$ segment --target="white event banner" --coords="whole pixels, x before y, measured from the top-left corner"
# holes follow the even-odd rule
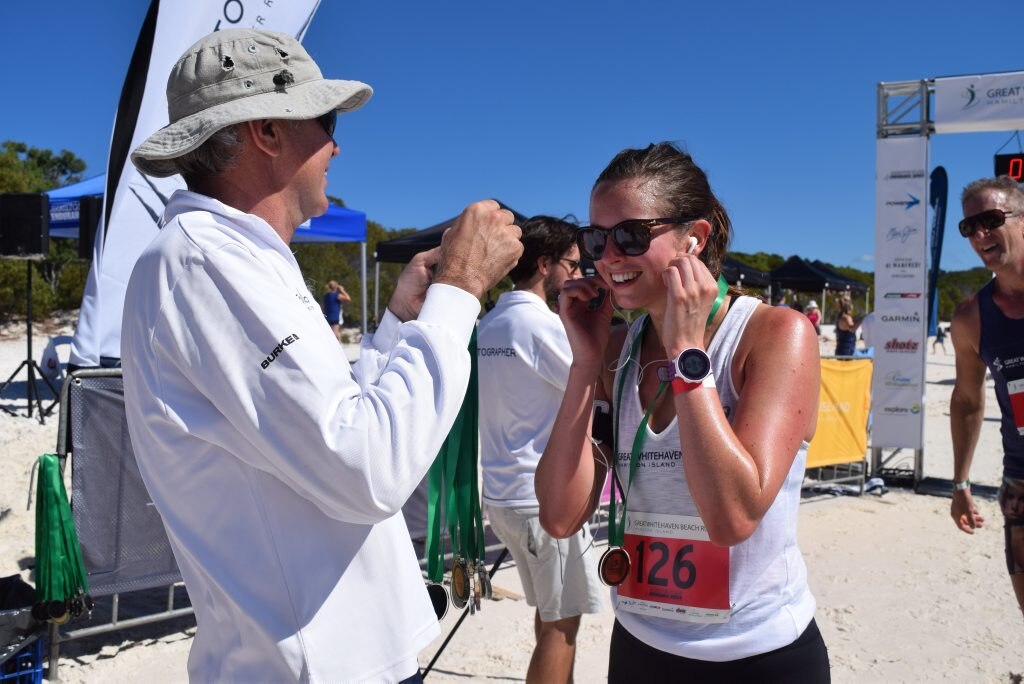
[[[1024,71],[997,74],[940,78],[935,79],[934,86],[935,95],[933,116],[936,133],[948,133],[1014,130],[1024,128]]]
[[[108,159],[108,178],[112,166],[124,162],[111,207],[109,221],[105,215],[97,229],[93,259],[88,276],[78,322],[71,346],[71,362],[81,366],[98,366],[103,358],[120,358],[121,318],[128,279],[141,252],[157,234],[159,220],[169,196],[184,184],[180,176],[158,179],[142,176],[128,160]],[[130,144],[131,150],[169,121],[165,88],[171,68],[184,51],[203,36],[213,31],[235,28],[255,28],[289,33],[301,40],[321,0],[230,0],[211,2],[204,0],[159,0],[156,25],[144,83],[133,83],[132,87],[144,89]]]
[[[874,365],[872,383],[872,448],[921,448],[923,439],[926,324],[927,256],[927,176],[928,138],[916,137],[878,139],[876,148],[875,324],[872,333],[874,348]]]

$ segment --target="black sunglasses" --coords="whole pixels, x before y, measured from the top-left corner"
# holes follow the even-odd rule
[[[337,110],[332,110],[317,118],[317,121],[325,131],[329,137],[333,139],[337,121]]]
[[[958,227],[961,235],[966,238],[972,237],[978,229],[992,230],[1000,227],[1004,225],[1007,217],[1014,216],[1014,212],[1007,212],[1000,209],[990,209],[965,218],[959,222]]]
[[[595,225],[585,226],[578,229],[576,235],[577,244],[583,256],[594,261],[600,260],[603,256],[609,237],[614,241],[620,251],[629,256],[638,256],[643,254],[649,249],[652,237],[652,228],[659,225],[676,225],[688,223],[700,219],[699,215],[689,217],[679,217],[644,219],[631,219],[625,220],[608,229]]]
[[[579,271],[581,264],[580,260],[575,260],[563,257],[558,260],[568,267],[568,271],[570,275],[571,275]]]

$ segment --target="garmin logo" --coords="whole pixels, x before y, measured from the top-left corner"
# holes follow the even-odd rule
[[[918,323],[920,323],[921,319],[919,313],[915,312],[910,314],[883,314],[880,319],[884,322]]]
[[[299,336],[294,333],[281,340],[261,363],[262,369],[267,369],[271,363],[273,363],[284,350],[286,347],[299,340]]]
[[[920,348],[920,342],[913,339],[901,340],[895,338],[885,343],[884,348],[885,352],[898,353],[914,353]]]

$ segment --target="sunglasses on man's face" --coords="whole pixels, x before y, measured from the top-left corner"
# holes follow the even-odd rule
[[[1000,209],[990,209],[965,218],[959,222],[958,226],[961,235],[966,238],[973,236],[977,230],[982,228],[988,231],[998,228],[1004,225],[1007,217],[1014,216],[1014,212],[1007,212]]]
[[[643,254],[649,249],[652,238],[652,228],[661,225],[677,225],[692,222],[701,217],[671,217],[669,218],[637,219],[625,220],[610,228],[605,228],[595,225],[585,226],[578,229],[576,234],[577,244],[582,255],[594,261],[600,260],[603,256],[609,238],[614,241],[620,251],[627,256],[638,256]]]
[[[317,118],[318,122],[330,138],[333,139],[337,121],[337,110],[332,110]]]

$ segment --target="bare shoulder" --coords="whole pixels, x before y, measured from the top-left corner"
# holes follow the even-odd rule
[[[977,348],[980,332],[980,314],[978,293],[974,293],[958,305],[953,316],[949,332],[955,344],[966,344],[973,348]]]
[[[809,320],[805,315],[792,309],[759,304],[751,316],[740,340],[733,363],[733,374],[738,386],[742,385],[748,369],[755,366],[765,368],[799,367],[805,365],[818,366],[819,351],[818,336]]]

